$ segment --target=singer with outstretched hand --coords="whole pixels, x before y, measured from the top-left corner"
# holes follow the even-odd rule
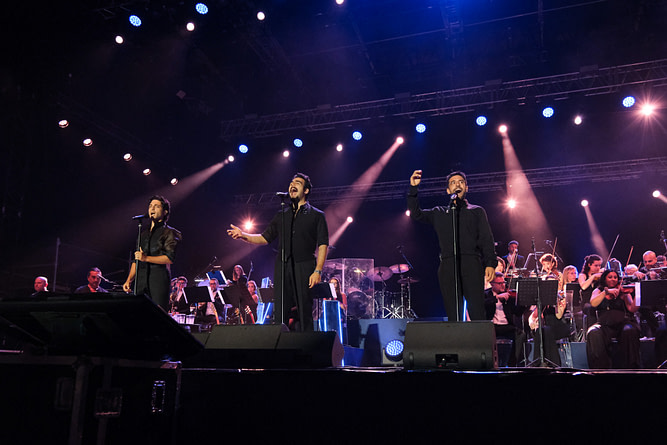
[[[422,170],[415,170],[410,178],[410,185],[407,197],[407,203],[411,218],[432,225],[438,237],[440,250],[440,265],[438,269],[438,277],[445,308],[449,321],[465,321],[463,298],[467,301],[467,311],[471,320],[485,320],[484,295],[484,279],[490,282],[493,278],[497,261],[493,236],[485,211],[482,207],[470,204],[465,198],[468,191],[466,175],[459,171],[451,173],[447,176],[447,206],[437,206],[431,209],[421,209],[418,198],[418,189],[422,176]],[[459,282],[461,292],[457,292],[455,256],[458,260],[460,273]]]
[[[305,174],[297,173],[290,182],[288,195],[290,204],[276,214],[262,234],[251,234],[244,232],[237,226],[231,224],[226,233],[234,239],[240,239],[248,243],[258,245],[266,245],[278,238],[280,255],[276,258],[274,278],[274,322],[287,324],[291,330],[313,331],[312,300],[308,294],[308,289],[319,283],[326,258],[329,239],[327,223],[323,212],[311,205],[308,201],[312,187],[311,179]]]
[[[156,195],[149,199],[148,213],[140,217],[150,219],[150,227],[142,231],[139,237],[139,250],[134,252],[134,261],[131,265],[129,275],[123,286],[125,292],[132,292],[132,283],[136,277],[136,294],[141,295],[147,295],[158,305],[167,311],[169,310],[170,279],[171,281],[170,265],[175,261],[176,249],[181,239],[181,233],[176,229],[165,224],[170,216],[170,203],[166,198]]]

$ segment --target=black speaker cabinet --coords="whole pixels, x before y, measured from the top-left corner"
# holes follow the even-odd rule
[[[447,369],[470,370],[486,370],[497,369],[498,363],[495,330],[492,322],[480,321],[471,322],[412,322],[407,324],[405,333],[404,364],[405,369]]]
[[[184,361],[184,367],[246,368],[319,368],[337,366],[341,364],[344,351],[336,332],[289,332],[285,325],[215,325],[206,339],[200,334],[198,340],[205,344],[205,350],[197,356]]]

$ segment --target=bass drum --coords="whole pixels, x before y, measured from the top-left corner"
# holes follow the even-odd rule
[[[370,296],[359,290],[355,290],[348,293],[347,299],[348,308],[347,313],[349,319],[367,319],[372,318],[372,315],[374,299]]]

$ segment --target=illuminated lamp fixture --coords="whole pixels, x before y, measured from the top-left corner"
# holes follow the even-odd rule
[[[661,194],[660,190],[656,190],[654,191],[653,191],[652,195],[654,198],[658,198],[662,195]]]
[[[488,121],[486,117],[482,115],[481,115],[476,118],[475,122],[478,126],[482,126],[486,125]]]
[[[296,137],[293,141],[293,145],[298,148],[302,147],[303,145],[303,141],[301,139],[297,138]]]
[[[583,207],[587,207],[589,205],[589,201],[585,199],[581,201],[581,206]]]
[[[58,122],[58,126],[61,128],[66,128],[70,125],[69,124],[68,120],[64,119],[63,119]]]
[[[82,142],[82,143],[85,147],[89,147],[93,145],[93,143],[92,139],[88,138],[85,138]]]
[[[289,150],[284,150],[282,154],[283,156],[283,157],[287,158],[291,155],[290,154]]]
[[[353,218],[350,216],[348,216],[346,220],[348,223],[352,223],[353,222]]]
[[[396,138],[396,142],[397,144],[402,145],[404,142],[404,138],[399,136],[399,137]]]
[[[403,358],[404,344],[401,340],[395,339],[387,343],[384,349],[384,353],[387,359],[394,362],[400,362]]]
[[[132,26],[139,27],[142,25],[142,20],[136,15],[133,14],[129,16],[129,21]]]
[[[549,118],[553,117],[554,113],[554,109],[551,107],[545,107],[542,111],[542,113],[543,117],[548,118]]]
[[[172,186],[173,186],[177,185],[179,181],[178,180],[178,179],[174,177],[175,178],[172,178],[170,182]]]
[[[631,108],[632,107],[635,105],[636,101],[635,97],[631,96],[627,96],[622,99],[622,103],[623,107],[627,108]]]
[[[235,157],[233,155],[229,155],[227,159],[230,163],[235,161]]]
[[[200,2],[196,4],[195,7],[196,12],[202,15],[203,15],[207,14],[209,10],[207,5],[203,3]]]
[[[343,150],[343,145],[339,143],[338,145],[337,143],[336,149],[338,152],[342,152]]]
[[[354,131],[352,134],[353,139],[357,141],[361,140],[363,136],[361,132],[359,131]]]
[[[265,12],[259,11],[256,16],[259,21],[261,21],[265,20],[266,16]]]
[[[121,35],[117,35],[115,38],[115,42],[120,45],[120,44],[124,43],[124,39]]]
[[[150,168],[145,168],[147,169],[144,169],[142,173],[146,176],[150,175],[152,172]]]
[[[192,22],[188,22],[186,25],[186,30],[191,32],[194,31],[195,27],[195,24]]]
[[[127,153],[123,155],[123,160],[127,162],[129,162],[133,157],[131,153]]]
[[[503,124],[498,127],[498,129],[499,133],[504,134],[506,134],[508,130],[508,129],[507,125]]]
[[[418,133],[423,134],[426,130],[426,125],[422,123],[420,123],[416,125],[415,130]]]
[[[576,125],[581,125],[583,121],[583,120],[582,116],[578,115],[573,119],[573,123]]]
[[[240,146],[239,144],[238,151],[243,154],[249,153],[248,152],[249,149],[248,146],[244,144],[241,144]]]

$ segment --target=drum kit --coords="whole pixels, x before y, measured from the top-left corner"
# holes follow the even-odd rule
[[[415,318],[417,317],[411,306],[411,284],[418,283],[419,279],[403,275],[411,270],[409,264],[397,264],[387,267],[382,266],[374,268],[367,273],[367,277],[377,283],[380,283],[380,290],[375,291],[373,306],[373,318]],[[401,287],[400,292],[391,292],[387,291],[387,282],[394,274],[401,277],[396,281]]]

